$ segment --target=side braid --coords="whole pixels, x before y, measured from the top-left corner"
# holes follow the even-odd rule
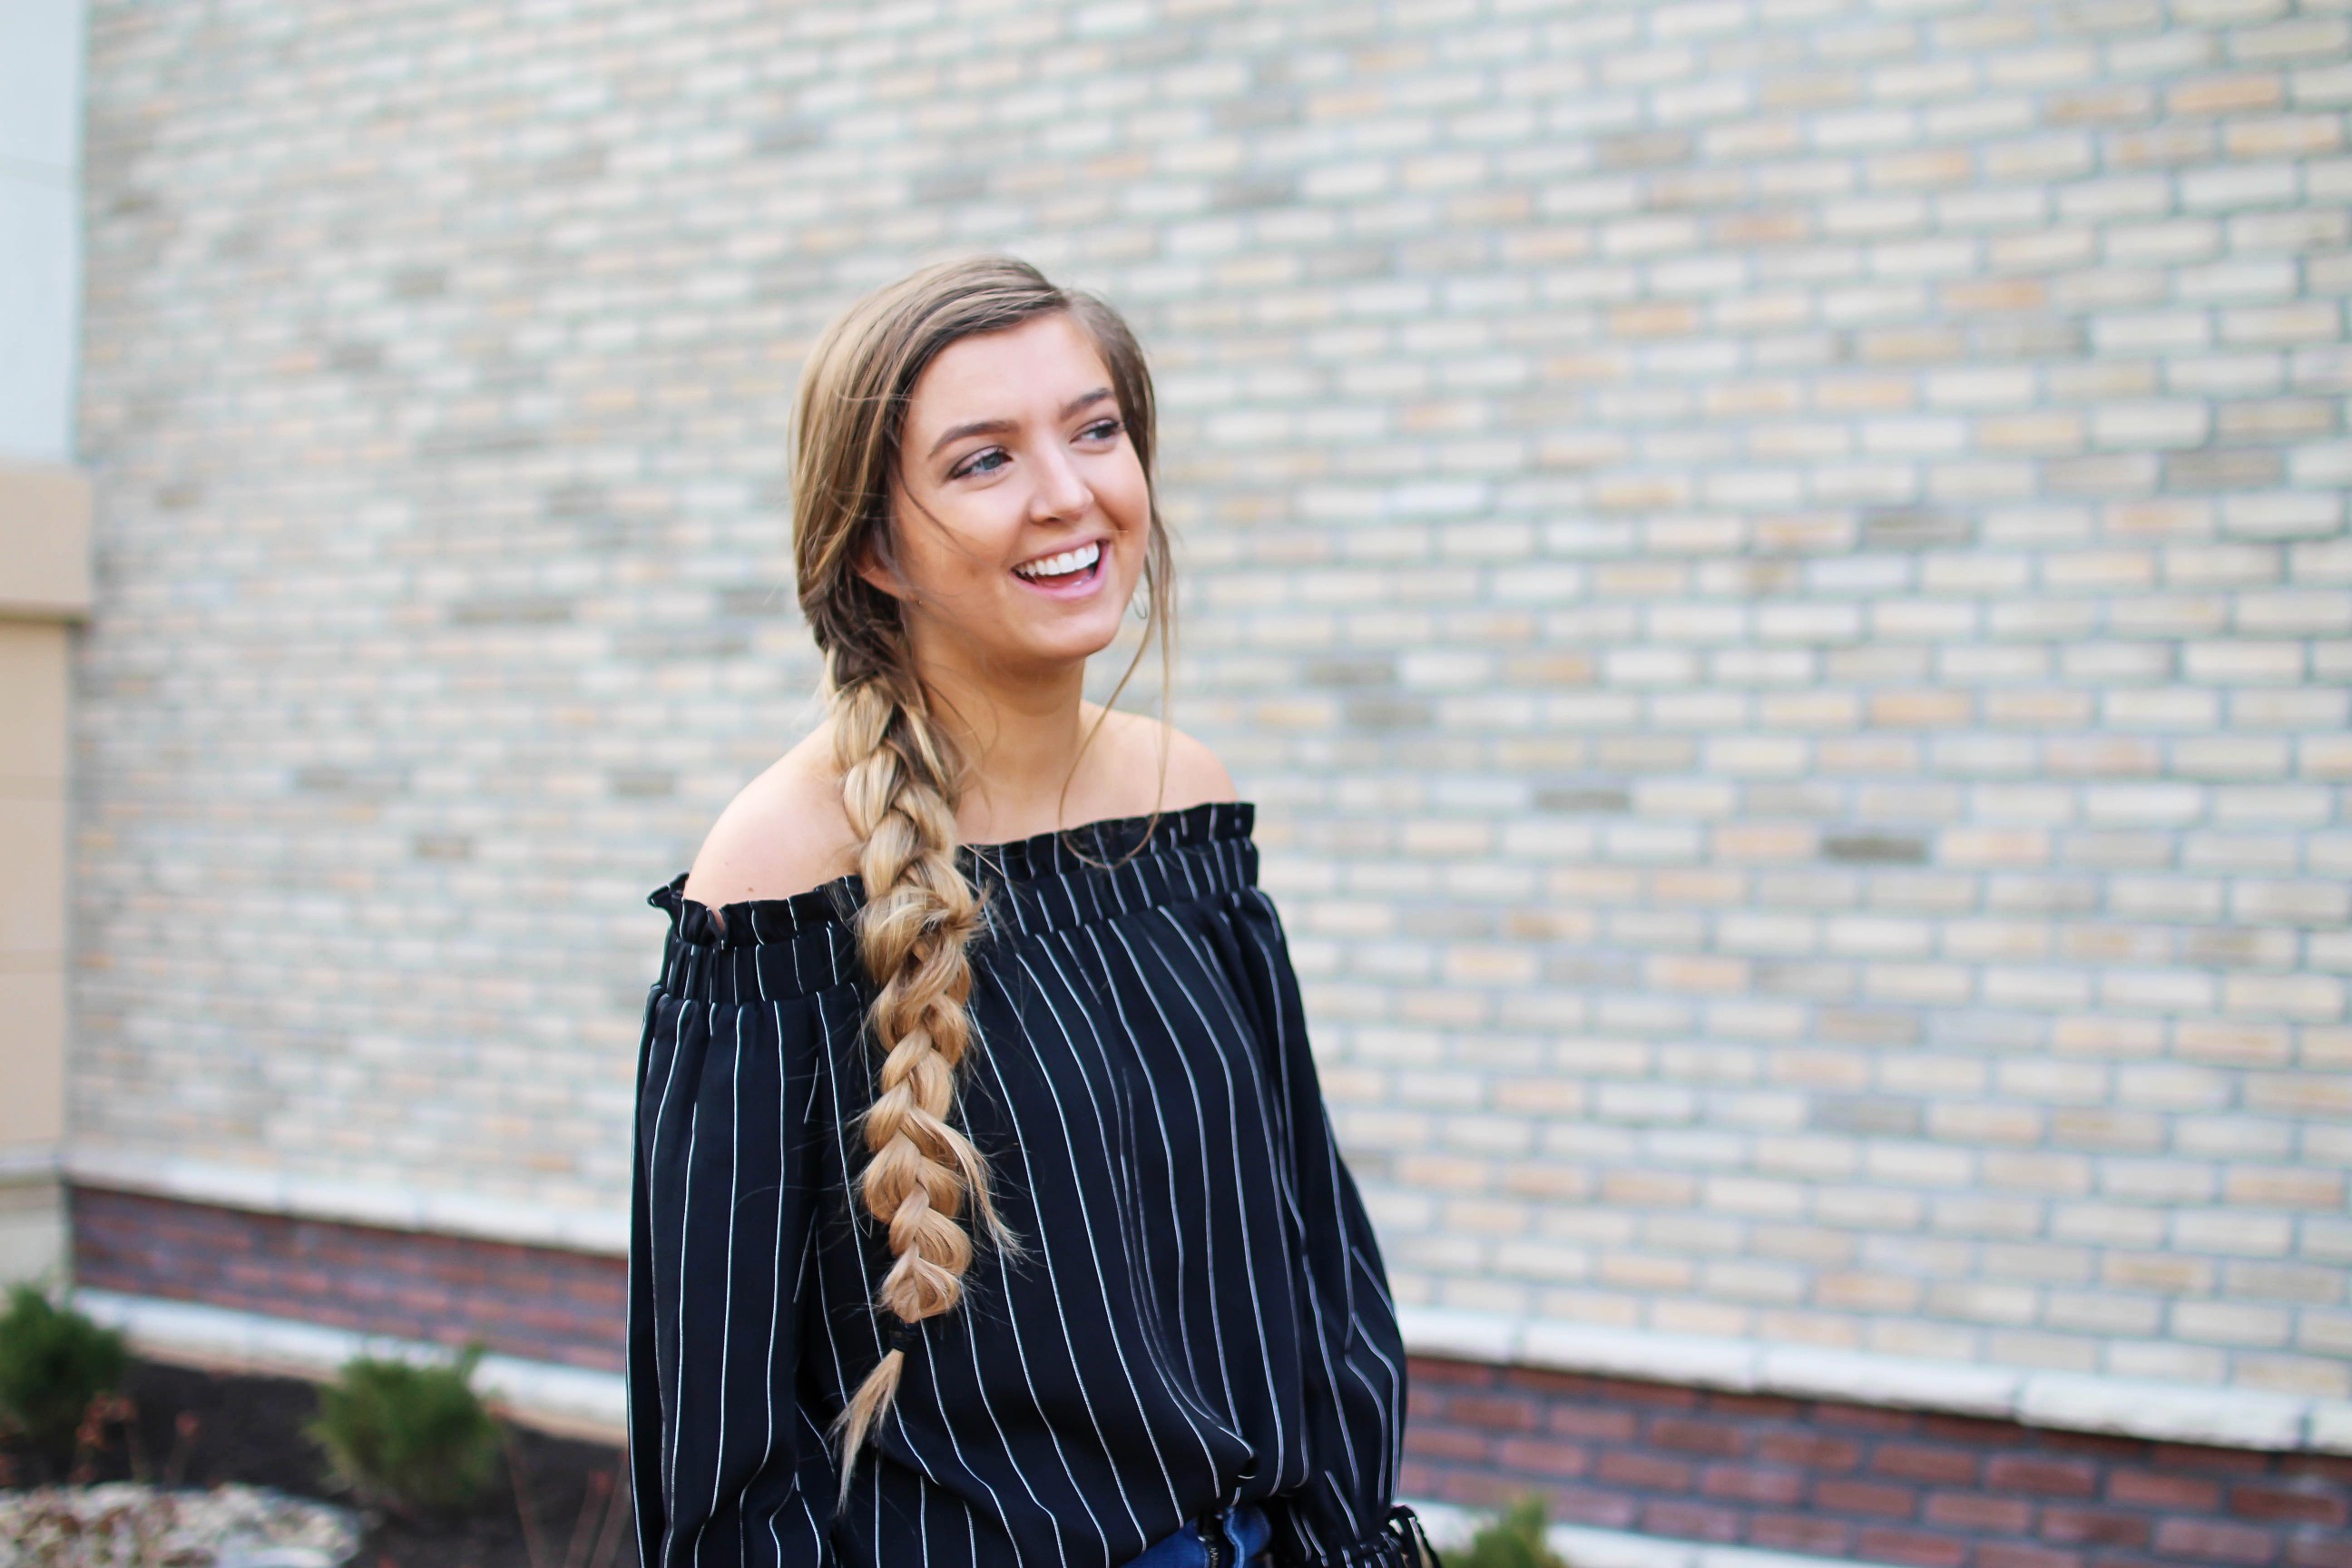
[[[983,923],[982,900],[957,866],[953,755],[917,695],[898,693],[888,677],[872,676],[833,690],[831,705],[845,813],[863,845],[859,872],[867,896],[856,925],[863,963],[879,986],[867,1016],[881,1063],[878,1093],[862,1121],[868,1158],[860,1194],[872,1217],[887,1226],[894,1261],[877,1290],[877,1304],[908,1325],[952,1310],[961,1300],[974,1246],[961,1218],[967,1197],[1000,1247],[1014,1241],[992,1206],[985,1163],[951,1120],[960,1068],[972,1035],[966,1006],[973,978],[967,948]],[[840,1438],[840,1497],[845,1501],[855,1462],[868,1433],[895,1397],[906,1353],[889,1348],[833,1424]]]
[[[974,983],[966,950],[983,923],[984,900],[961,874],[955,823],[965,763],[919,679],[901,595],[866,575],[869,560],[903,588],[896,542],[904,419],[924,370],[949,344],[1064,311],[1094,340],[1142,472],[1151,476],[1156,442],[1155,391],[1141,344],[1119,313],[1099,296],[1055,284],[1027,260],[983,253],[933,263],[862,297],[817,338],[802,370],[794,423],[791,488],[797,597],[821,653],[846,816],[861,841],[859,868],[867,896],[856,927],[864,967],[878,991],[866,1017],[882,1057],[877,1097],[862,1121],[869,1158],[861,1180],[861,1203],[887,1229],[893,1259],[874,1303],[898,1320],[881,1360],[835,1419],[845,1503],[857,1455],[895,1398],[913,1324],[952,1310],[961,1299],[978,1227],[1009,1257],[1021,1249],[992,1207],[984,1161],[951,1121],[961,1066],[973,1036],[964,1007]],[[1145,548],[1152,616],[1109,701],[1115,704],[1157,630],[1165,692],[1173,670],[1173,555],[1155,495]]]

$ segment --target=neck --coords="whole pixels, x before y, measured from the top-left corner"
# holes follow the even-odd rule
[[[1013,671],[981,668],[948,638],[927,638],[919,631],[915,638],[917,666],[930,699],[933,721],[950,738],[969,764],[966,795],[957,807],[959,832],[967,842],[997,842],[1061,826],[1060,807],[1081,794],[1074,771],[1094,716],[1083,697],[1084,661]]]

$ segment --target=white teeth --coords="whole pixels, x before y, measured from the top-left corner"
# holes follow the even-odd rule
[[[1031,577],[1063,574],[1083,569],[1096,562],[1100,552],[1098,542],[1091,542],[1076,549],[1022,564],[1013,569],[1017,574]]]

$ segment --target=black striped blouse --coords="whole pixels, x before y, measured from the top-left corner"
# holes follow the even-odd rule
[[[1190,1519],[1244,1501],[1267,1509],[1277,1563],[1329,1565],[1408,1563],[1409,1510],[1393,1507],[1407,1389],[1398,1329],[1374,1236],[1328,1130],[1280,918],[1257,882],[1252,802],[1217,802],[959,851],[966,874],[989,890],[990,928],[973,948],[976,1048],[965,1062],[959,1116],[988,1162],[1003,1212],[1028,1250],[1017,1262],[982,1247],[961,1307],[916,1326],[896,1405],[870,1436],[842,1510],[825,1425],[882,1354],[891,1329],[871,1305],[889,1257],[886,1238],[851,1195],[865,1154],[856,1119],[875,1093],[877,1062],[861,1027],[870,995],[846,921],[863,896],[855,874],[791,897],[726,905],[721,924],[675,879],[648,900],[672,916],[661,979],[649,996],[639,1068],[626,1366],[635,1505],[647,1567],[817,1564],[1115,1568]]]

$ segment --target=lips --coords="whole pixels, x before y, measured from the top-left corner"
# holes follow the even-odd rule
[[[1022,563],[1033,567],[1033,573],[1015,570],[1012,575],[1031,590],[1056,598],[1082,597],[1094,591],[1103,579],[1108,560],[1104,541],[1095,540]],[[1055,567],[1060,571],[1033,574],[1034,566]]]
[[[1100,555],[1100,541],[1089,541],[1066,550],[1034,558],[1015,568],[1016,574],[1033,580],[1050,579],[1076,574],[1096,563]]]

